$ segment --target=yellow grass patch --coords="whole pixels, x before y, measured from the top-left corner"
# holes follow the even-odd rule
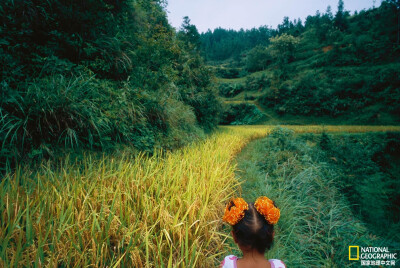
[[[221,218],[225,201],[238,190],[238,183],[234,176],[235,167],[231,165],[231,160],[244,146],[250,140],[267,134],[265,130],[241,130],[235,131],[224,129],[216,133],[206,140],[174,152],[150,156],[140,155],[134,159],[124,156],[116,158],[105,156],[99,160],[86,155],[81,163],[71,163],[67,158],[59,169],[55,170],[48,165],[41,168],[36,175],[27,170],[18,170],[13,174],[8,174],[0,185],[0,243],[2,251],[0,257],[0,266],[30,266],[34,264],[55,266],[59,265],[80,267],[90,265],[101,267],[107,266],[152,267],[213,267],[223,252],[222,248],[224,236],[217,232],[222,223]]]
[[[350,125],[283,125],[282,127],[294,130],[297,133],[324,133],[322,132],[339,133],[341,132],[346,133],[354,133],[377,132],[400,132],[400,126],[382,126]],[[265,125],[255,125],[247,126],[243,125],[241,126],[224,126],[224,128],[230,129],[236,131],[240,131],[244,130],[249,131],[270,131],[273,126]]]

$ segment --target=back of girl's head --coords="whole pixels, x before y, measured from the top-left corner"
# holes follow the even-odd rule
[[[225,210],[224,221],[228,222],[232,227],[235,238],[235,240],[241,247],[249,249],[256,249],[258,252],[263,253],[271,248],[273,242],[274,230],[274,226],[278,221],[280,217],[280,210],[276,207],[275,202],[264,196],[258,198],[255,203],[247,203],[241,198],[234,199],[229,202]]]
[[[239,245],[246,248],[255,249],[260,253],[264,253],[265,251],[270,249],[273,243],[274,226],[268,223],[264,217],[256,210],[253,203],[249,203],[249,209],[245,211],[245,214],[242,220],[241,220],[236,224],[232,226],[235,237]]]

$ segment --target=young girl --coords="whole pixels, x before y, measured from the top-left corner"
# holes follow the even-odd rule
[[[247,203],[241,198],[237,198],[230,201],[225,209],[223,220],[232,226],[232,235],[236,244],[238,245],[243,254],[242,259],[232,255],[225,257],[221,264],[221,268],[286,268],[285,264],[280,260],[274,259],[267,260],[264,256],[266,250],[271,248],[274,234],[273,225],[278,222],[280,215],[280,210],[276,207],[275,202],[264,196],[258,198],[255,203]]]

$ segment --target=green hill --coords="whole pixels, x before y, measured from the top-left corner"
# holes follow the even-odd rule
[[[338,12],[333,16],[329,6],[325,13],[317,13],[313,16],[308,16],[304,24],[298,20],[290,21],[287,17],[276,30],[268,29],[268,34],[261,34],[260,29],[249,30],[260,40],[250,44],[243,32],[228,30],[219,29],[202,35],[203,49],[218,76],[220,94],[225,102],[233,101],[254,101],[265,110],[273,113],[273,117],[281,117],[283,123],[293,116],[306,118],[311,117],[325,118],[324,120],[355,124],[398,124],[400,120],[400,66],[399,25],[400,7],[397,1],[383,1],[379,7],[351,14],[344,9],[343,2],[339,1]],[[239,49],[233,52],[226,51],[226,56],[215,56],[214,52],[230,45],[235,46]]]

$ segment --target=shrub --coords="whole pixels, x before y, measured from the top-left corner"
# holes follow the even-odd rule
[[[240,77],[241,69],[237,68],[228,68],[220,67],[216,69],[216,76],[218,77],[225,78],[229,79],[238,78]]]
[[[245,87],[246,91],[260,91],[270,86],[271,84],[270,80],[264,75],[264,74],[258,77],[248,76],[246,79],[244,87]]]
[[[19,154],[12,157],[27,157],[32,149],[45,148],[50,151],[50,145],[72,148],[80,148],[83,144],[89,148],[101,148],[107,140],[111,139],[112,127],[112,122],[106,115],[107,107],[101,108],[102,103],[112,94],[107,83],[102,84],[88,76],[83,76],[69,78],[60,75],[58,76],[48,77],[25,84],[26,88],[19,91],[6,91],[7,97],[1,100],[0,138],[3,150],[10,150],[6,148],[14,148]],[[37,151],[32,153],[37,155]]]
[[[253,104],[243,103],[238,104],[230,104],[225,107],[220,124],[240,125],[249,124],[256,124],[265,119],[265,115]]]
[[[241,84],[222,83],[220,83],[219,86],[219,93],[221,96],[228,97],[233,97],[237,95],[244,90],[244,86]]]
[[[263,70],[269,65],[272,63],[272,58],[269,52],[265,47],[261,46],[257,46],[250,50],[247,56],[246,67],[246,69],[250,72],[254,72],[258,71]]]

